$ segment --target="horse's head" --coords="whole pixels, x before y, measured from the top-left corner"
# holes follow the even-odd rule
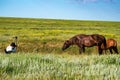
[[[63,51],[68,48],[71,44],[72,43],[68,40],[67,39],[64,43],[63,47],[62,48]]]

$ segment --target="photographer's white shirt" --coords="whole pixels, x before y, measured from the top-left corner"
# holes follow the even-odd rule
[[[10,51],[15,52],[16,51],[16,47],[13,48],[13,47],[9,45],[8,47],[7,45],[6,51],[9,52]]]

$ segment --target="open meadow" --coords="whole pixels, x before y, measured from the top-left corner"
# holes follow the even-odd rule
[[[100,56],[98,54],[96,47],[86,48],[86,52],[83,54],[79,54],[79,51],[77,46],[72,46],[66,50],[64,51],[61,50],[63,44],[65,40],[66,40],[77,34],[100,34],[106,37],[106,39],[111,38],[115,39],[116,40],[118,44],[118,49],[120,53],[120,22],[91,21],[69,20],[62,20],[46,19],[42,19],[20,18],[8,18],[0,17],[0,80],[120,80],[120,54],[117,55],[115,54],[110,55],[109,51],[107,51],[107,53]],[[14,41],[13,39],[14,35],[18,37],[18,45],[17,52],[13,54],[5,55],[4,50],[10,43]]]

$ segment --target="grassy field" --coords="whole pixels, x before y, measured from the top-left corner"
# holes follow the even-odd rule
[[[2,55],[0,55],[0,79],[3,80],[119,80],[120,78],[120,56],[118,55],[104,55],[100,56],[96,55],[87,56],[83,55],[72,55],[66,54],[62,55],[54,54],[28,54],[30,53],[26,54],[22,53],[20,54]]]
[[[101,55],[103,56],[95,55],[86,56],[84,55],[74,55],[66,54],[62,55],[56,54],[28,54],[20,53],[20,54],[2,55],[0,55],[0,80],[120,80],[120,56],[118,55]]]
[[[13,38],[11,37],[18,36],[18,52],[33,52],[40,53],[38,52],[47,53],[45,52],[49,53],[53,52],[54,53],[62,53],[61,48],[65,40],[66,40],[77,34],[94,34],[92,33],[104,35],[107,38],[113,38],[118,41],[118,46],[120,46],[120,22],[111,22],[93,21],[87,21],[63,20],[59,20],[41,19],[34,19],[16,18],[0,18],[0,52],[3,52],[3,50],[7,45],[13,41]],[[78,48],[75,46],[71,47],[65,52],[72,54],[77,54],[78,52]],[[91,49],[87,51],[88,54],[92,53],[92,51],[96,53],[95,48]],[[120,47],[119,48],[120,50]]]
[[[118,50],[120,50],[120,22],[90,21],[68,20],[59,20],[47,19],[43,19],[11,18],[6,18],[0,17],[0,80],[119,80],[120,78],[119,73],[120,75],[120,55],[110,55],[109,50],[106,55],[99,56],[96,47],[86,48],[86,52],[85,53],[80,55],[77,46],[72,46],[65,51],[62,51],[61,48],[65,40],[66,40],[77,34],[94,34],[92,33],[104,35],[106,38],[114,38],[118,43]],[[18,36],[18,44],[17,53],[13,54],[7,55],[4,53],[4,49],[12,42],[14,41],[13,38],[14,36]]]

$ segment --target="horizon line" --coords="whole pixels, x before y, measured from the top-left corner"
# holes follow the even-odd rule
[[[67,20],[80,21],[92,21],[105,22],[120,22],[120,21],[116,20],[100,20],[88,19],[82,19],[84,20],[80,19],[68,19],[56,18],[48,18],[36,17],[19,17],[15,16],[17,17],[13,16],[0,16],[0,18],[19,18],[24,19],[22,18],[29,19],[45,19],[58,20]]]

